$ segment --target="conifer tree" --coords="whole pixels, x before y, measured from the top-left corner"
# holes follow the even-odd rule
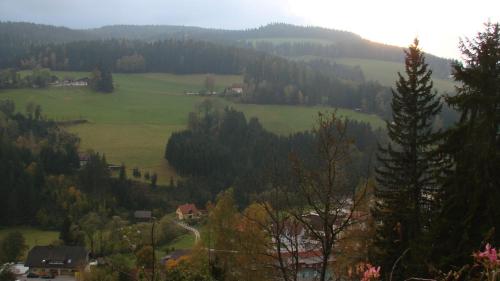
[[[481,32],[472,40],[461,40],[459,47],[463,55],[463,63],[457,61],[453,66],[453,77],[459,84],[456,95],[447,97],[447,103],[460,112],[460,118],[457,124],[445,133],[445,142],[441,147],[442,151],[449,156],[452,165],[443,182],[442,207],[433,227],[434,252],[432,256],[438,267],[445,270],[453,266],[460,266],[470,261],[470,255],[473,250],[482,248],[481,243],[500,244],[500,82],[500,31],[499,24],[486,23],[485,31]]]
[[[112,75],[109,69],[105,67],[101,64],[98,64],[92,73],[92,76],[90,82],[90,86],[91,86],[93,90],[100,92],[109,93],[113,92],[114,88]]]
[[[396,83],[396,90],[392,92],[392,122],[387,121],[387,127],[390,143],[385,147],[380,146],[378,158],[381,166],[376,169],[378,185],[375,194],[377,199],[373,214],[378,223],[375,245],[374,257],[388,275],[394,263],[401,255],[405,256],[397,267],[400,278],[403,271],[405,275],[420,271],[413,262],[419,251],[416,246],[424,230],[428,225],[430,206],[429,202],[436,190],[437,185],[434,174],[437,169],[433,148],[438,140],[438,133],[433,131],[432,125],[436,115],[441,109],[440,100],[432,89],[431,71],[419,46],[417,38],[405,53],[405,76],[398,72],[399,79]]]

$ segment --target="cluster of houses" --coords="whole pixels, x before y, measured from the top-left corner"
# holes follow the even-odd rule
[[[220,93],[213,91],[212,92],[208,91],[204,92],[205,91],[195,92],[185,92],[186,95],[215,95],[234,96],[239,96],[243,94],[244,92],[244,85],[242,84],[234,84],[229,87],[225,88],[224,91],[220,92]]]
[[[92,264],[89,259],[89,252],[84,247],[76,246],[34,246],[29,252],[25,262],[16,264],[11,263],[0,266],[0,272],[7,270],[14,274],[16,281],[21,281],[43,279],[52,279],[56,278],[62,281],[78,281],[82,280],[82,273],[89,270]]]
[[[178,220],[185,220],[196,219],[200,217],[201,213],[196,207],[194,204],[183,204],[185,205],[181,205],[176,209],[176,213]]]
[[[76,246],[35,246],[29,251],[25,264],[25,266],[29,268],[29,272],[28,277],[32,277],[53,278],[57,276],[63,276],[74,277],[78,280],[81,276],[81,274],[89,265],[89,252],[84,247]]]
[[[90,155],[87,153],[80,152],[78,155],[79,157],[79,164],[80,168],[82,168],[86,166],[90,160]],[[108,163],[108,167],[107,165],[108,170],[112,173],[115,173],[121,170],[122,165],[120,165]]]
[[[85,87],[89,85],[89,83],[90,79],[86,77],[78,79],[72,79],[68,78],[63,80],[57,80],[49,85],[57,87]]]
[[[82,273],[89,268],[92,264],[89,259],[89,252],[84,247],[74,246],[36,246],[29,251],[26,261],[24,265],[20,264],[13,267],[16,274],[29,278],[53,278],[57,277],[66,280],[81,280]],[[315,240],[311,234],[311,227],[316,231],[321,231],[322,227],[322,221],[316,214],[312,213],[305,216],[310,225],[306,227],[300,223],[291,220],[286,222],[279,242],[282,246],[281,255],[288,262],[298,261],[299,266],[298,281],[308,281],[316,279],[320,268],[322,264],[322,257],[319,243]],[[190,203],[178,206],[176,210],[176,216],[179,221],[196,219],[200,218],[203,214],[194,204]],[[169,261],[176,261],[191,254],[191,250],[185,249],[181,249],[170,253],[161,259],[162,264],[167,265]],[[133,213],[135,221],[152,221],[152,211],[140,210]],[[357,219],[362,220],[367,216],[360,211],[352,215]],[[327,261],[333,265],[336,261],[334,255]],[[360,223],[358,227],[364,227],[364,223]],[[21,280],[22,276],[17,279]]]
[[[29,252],[25,264],[21,264],[9,265],[11,271],[17,276],[17,280],[36,278],[52,279],[56,278],[69,281],[72,280],[81,280],[82,273],[92,265],[90,261],[90,252],[83,247],[77,246],[35,246]],[[194,204],[179,205],[176,211],[177,217],[180,221],[200,218],[202,212],[196,208]],[[162,258],[162,262],[166,262],[169,260],[175,260],[190,254],[190,250],[183,249],[175,251]],[[133,213],[134,218],[138,221],[149,221],[153,218],[151,211],[143,210],[138,210]],[[83,157],[81,165],[85,165],[88,160]]]

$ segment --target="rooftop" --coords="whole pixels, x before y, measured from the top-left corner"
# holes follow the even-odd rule
[[[35,246],[29,251],[25,266],[32,267],[42,267],[75,268],[80,266],[84,266],[87,262],[88,258],[88,252],[85,248],[77,246]]]

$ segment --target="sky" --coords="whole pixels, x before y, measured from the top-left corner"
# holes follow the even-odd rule
[[[460,58],[457,47],[460,38],[471,37],[483,29],[483,23],[487,21],[500,22],[500,0],[423,0],[417,1],[395,0],[175,0],[0,0],[0,21],[24,21],[76,28],[89,28],[115,24],[167,24],[232,29],[252,28],[275,22],[282,22],[300,25],[312,25],[354,32],[369,40],[399,46],[408,46],[412,41],[417,36],[425,52],[448,58]]]

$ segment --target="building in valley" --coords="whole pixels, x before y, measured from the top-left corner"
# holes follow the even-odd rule
[[[25,264],[25,266],[29,268],[29,274],[47,278],[53,278],[57,276],[71,276],[77,278],[79,277],[81,272],[89,265],[89,252],[84,247],[74,246],[34,246],[29,252]]]

